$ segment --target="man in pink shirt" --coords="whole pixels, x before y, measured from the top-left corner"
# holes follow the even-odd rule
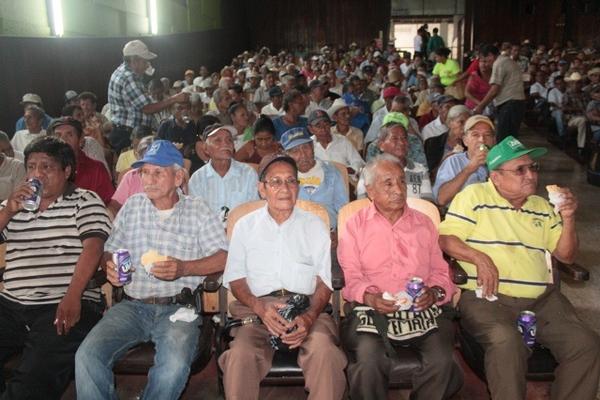
[[[456,289],[451,281],[448,268],[438,244],[438,232],[429,217],[406,206],[406,185],[403,167],[398,159],[390,155],[380,155],[368,163],[363,171],[367,192],[372,204],[358,212],[347,221],[346,230],[338,242],[338,258],[345,277],[344,298],[358,306],[346,319],[342,327],[342,344],[347,353],[349,362],[347,370],[351,399],[387,398],[391,358],[396,356],[393,345],[409,346],[419,353],[422,367],[413,373],[411,399],[445,399],[457,392],[462,385],[462,372],[453,359],[454,331],[452,321],[454,310],[449,303]],[[394,295],[406,289],[408,281],[415,276],[421,278],[425,284],[421,293],[416,299],[410,311],[400,311],[395,299],[386,301],[387,293]],[[364,323],[356,312],[364,308],[375,326],[395,320],[399,321],[395,327],[401,333],[390,340],[390,331],[385,337],[362,329]],[[415,329],[417,325],[426,326],[430,317],[437,321],[437,328]],[[376,329],[378,333],[389,327],[385,325]]]

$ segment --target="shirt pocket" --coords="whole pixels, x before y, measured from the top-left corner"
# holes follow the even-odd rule
[[[305,294],[313,294],[316,287],[316,276],[317,272],[315,266],[307,263],[298,262],[294,262],[291,267],[292,273],[289,277],[291,285],[285,285],[290,288],[290,290]]]

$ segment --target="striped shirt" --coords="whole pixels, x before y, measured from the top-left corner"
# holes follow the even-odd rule
[[[141,256],[150,250],[185,261],[202,259],[215,253],[221,249],[227,250],[227,242],[222,225],[217,217],[203,200],[179,194],[179,200],[175,205],[172,212],[164,221],[160,220],[158,211],[145,193],[138,193],[129,198],[116,216],[113,230],[103,250],[113,253],[122,248],[129,250],[135,271],[132,276],[132,282],[124,287],[125,293],[133,298],[162,297],[173,296],[181,292],[185,286],[193,290],[204,280],[203,276],[185,276],[172,281],[164,281],[147,274],[141,263]]]
[[[64,193],[43,212],[32,212],[22,211],[13,216],[3,231],[1,240],[7,242],[6,269],[4,275],[4,289],[0,295],[6,299],[26,305],[55,304],[61,301],[67,290],[83,248],[83,241],[88,238],[97,237],[105,241],[111,231],[111,223],[103,202],[95,193],[69,185]],[[100,288],[84,290],[83,299],[100,301]],[[6,200],[0,205],[1,209],[6,206]]]
[[[152,99],[146,93],[145,86],[141,78],[134,73],[125,61],[112,74],[109,82],[108,91],[108,100],[110,107],[112,122],[117,125],[123,125],[132,128],[142,125],[151,126],[153,116],[142,113],[142,108],[147,105],[152,103]]]
[[[520,209],[516,209],[503,197],[498,192],[489,179],[487,182],[469,185],[456,195],[439,229],[441,235],[454,235],[471,247],[486,254],[491,258],[498,269],[500,281],[498,292],[508,296],[526,298],[536,298],[543,293],[551,279],[551,273],[546,263],[546,251],[553,252],[562,232],[562,220],[554,211],[551,205],[544,198],[534,195],[530,196]],[[469,278],[463,288],[475,289],[477,276],[475,264],[460,261]]]

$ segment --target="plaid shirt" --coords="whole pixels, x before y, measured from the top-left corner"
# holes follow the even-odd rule
[[[156,209],[144,192],[130,197],[119,212],[114,222],[114,228],[104,247],[105,252],[114,252],[122,248],[129,250],[133,266],[137,269],[133,274],[131,283],[124,287],[127,295],[136,298],[175,296],[186,286],[193,290],[205,279],[201,276],[185,276],[172,281],[163,281],[147,274],[141,263],[141,256],[149,250],[155,250],[160,254],[170,256],[184,261],[201,259],[211,255],[222,249],[227,250],[227,242],[222,225],[216,216],[209,208],[203,200],[179,194],[179,200],[175,205],[172,214],[161,223]]]
[[[586,105],[584,92],[580,91],[567,90],[564,96],[564,103],[563,107],[565,110],[565,114],[569,117],[580,116],[585,114]]]
[[[142,108],[147,105],[152,103],[151,98],[146,93],[144,84],[141,78],[132,71],[128,64],[124,62],[114,71],[109,82],[108,91],[108,99],[110,107],[112,122],[117,125],[124,125],[131,128],[142,125],[147,126],[151,126],[153,116],[142,113]]]

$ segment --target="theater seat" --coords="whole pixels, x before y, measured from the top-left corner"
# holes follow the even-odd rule
[[[261,382],[261,386],[304,386],[304,378],[302,370],[297,363],[298,349],[289,352],[279,351],[274,353],[271,370]],[[235,299],[231,293],[221,287],[220,306],[221,311],[220,318],[221,323],[217,328],[217,335],[216,350],[217,358],[229,348],[229,344],[233,339],[230,331],[234,328],[227,322],[231,321],[227,314],[228,304]],[[258,200],[240,205],[232,210],[228,215],[227,228],[227,235],[230,240],[236,222],[245,215],[262,207],[267,203],[263,200]],[[317,215],[329,228],[329,217],[325,208],[314,202],[303,200],[297,200],[296,206]],[[332,270],[332,285],[336,290],[336,285],[343,284],[343,279]],[[332,301],[332,312],[335,320],[336,312],[339,316],[339,308],[336,308],[336,303],[339,307],[339,302]],[[219,389],[223,392],[222,380],[223,376],[222,370],[218,366]]]

